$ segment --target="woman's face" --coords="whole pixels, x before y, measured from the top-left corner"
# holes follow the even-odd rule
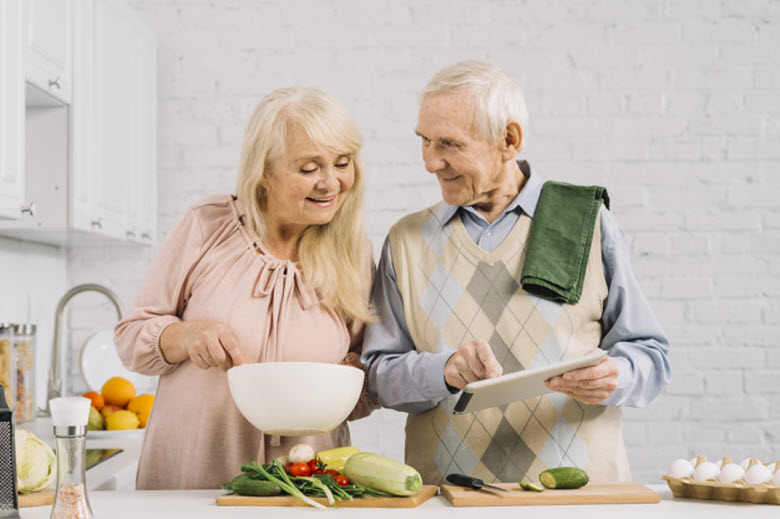
[[[304,131],[296,131],[288,142],[286,152],[273,161],[270,173],[263,182],[267,195],[267,217],[269,222],[285,228],[307,227],[311,225],[320,225],[329,223],[343,203],[349,190],[353,186],[355,173],[352,154],[335,154],[316,145]]]

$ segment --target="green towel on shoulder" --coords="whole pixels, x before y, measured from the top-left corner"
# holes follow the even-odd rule
[[[579,186],[565,183],[548,181],[543,186],[534,216],[526,248],[526,256],[521,275],[521,285],[526,292],[561,303],[577,303],[581,297],[595,222],[602,203],[609,209],[609,198],[605,188],[598,186]]]

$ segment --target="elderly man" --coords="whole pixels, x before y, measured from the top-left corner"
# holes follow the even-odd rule
[[[669,381],[668,342],[631,270],[629,255],[619,223],[601,201],[609,202],[603,188],[545,182],[525,161],[515,161],[526,135],[528,117],[520,87],[498,66],[469,60],[440,70],[422,93],[416,133],[421,139],[424,165],[440,182],[443,202],[399,220],[391,229],[383,248],[372,297],[380,320],[367,328],[362,361],[369,367],[369,393],[385,407],[407,412],[405,459],[420,471],[426,483],[439,484],[449,472],[465,473],[489,481],[518,481],[526,477],[534,480],[544,468],[575,465],[586,470],[594,481],[630,479],[622,434],[620,406],[646,406]],[[581,356],[598,347],[609,355],[597,366],[569,372],[546,382],[552,393],[464,415],[452,413],[458,391],[470,382]]]

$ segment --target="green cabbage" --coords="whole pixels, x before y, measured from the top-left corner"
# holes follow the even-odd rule
[[[56,477],[56,458],[52,449],[33,434],[18,428],[15,432],[15,442],[17,477],[17,488],[19,493],[37,492],[50,486]]]

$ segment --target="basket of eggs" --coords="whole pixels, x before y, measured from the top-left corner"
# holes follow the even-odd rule
[[[708,461],[704,456],[699,456],[691,460],[679,459],[672,462],[662,479],[666,481],[675,497],[683,498],[687,497],[708,500],[741,501],[757,504],[771,504],[780,505],[780,461],[763,464],[757,458],[748,458],[737,464],[728,455],[717,462]]]

